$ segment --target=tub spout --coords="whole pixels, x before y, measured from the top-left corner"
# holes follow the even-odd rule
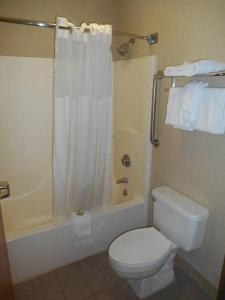
[[[122,178],[117,180],[116,183],[116,184],[127,183],[128,183],[128,177],[124,177]]]

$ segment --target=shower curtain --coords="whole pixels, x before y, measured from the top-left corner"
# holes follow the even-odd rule
[[[112,73],[111,44],[112,30],[110,25],[83,24],[79,30],[64,18],[57,18],[55,53],[54,98],[54,133],[53,156],[54,195],[55,215],[64,215],[81,209],[92,210],[101,207],[105,201],[111,201],[112,185],[112,93]],[[72,26],[72,31],[60,29],[60,25]]]

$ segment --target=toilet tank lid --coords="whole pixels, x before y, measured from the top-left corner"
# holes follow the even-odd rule
[[[198,221],[209,218],[209,213],[208,209],[200,205],[189,198],[167,186],[159,186],[161,187],[154,188],[152,191],[152,195],[155,199],[160,201],[177,211],[189,219],[191,219],[194,221]]]

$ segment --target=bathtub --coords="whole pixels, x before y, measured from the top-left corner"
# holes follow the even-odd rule
[[[93,222],[93,234],[91,238],[74,238],[71,225],[68,219],[62,220],[31,228],[7,233],[7,241],[8,251],[13,281],[15,283],[20,282],[55,269],[62,266],[81,259],[101,252],[107,249],[111,241],[116,237],[122,233],[135,228],[146,226],[147,220],[147,201],[142,200],[137,196],[133,196],[133,198],[123,202],[118,204],[107,205],[103,209],[92,212]]]

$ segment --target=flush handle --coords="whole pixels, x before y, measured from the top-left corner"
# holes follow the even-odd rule
[[[0,182],[0,199],[2,199],[10,196],[10,187],[8,182],[7,181],[4,181]]]

